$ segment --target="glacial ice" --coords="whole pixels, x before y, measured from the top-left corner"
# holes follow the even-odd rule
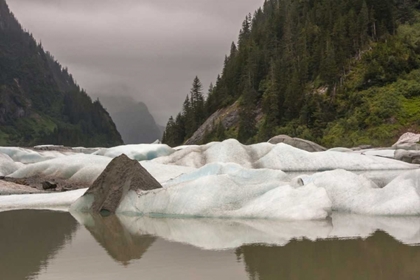
[[[362,175],[358,175],[344,170],[334,170],[336,171],[323,172],[308,176],[300,176],[304,184],[315,185],[326,190],[328,195],[332,202],[332,211],[346,212],[369,215],[420,215],[420,170],[410,171],[396,178],[384,187],[380,188]]]
[[[19,162],[24,164],[28,164],[40,162],[47,160],[67,156],[73,153],[66,152],[64,153],[56,151],[36,151],[28,149],[16,147],[0,147],[0,152],[7,155],[16,162]]]
[[[92,154],[99,155],[108,157],[113,158],[117,157],[123,154],[127,155],[130,158],[138,161],[151,160],[163,156],[167,156],[173,153],[175,150],[166,145],[162,144],[140,144],[136,145],[126,145],[110,148],[105,149],[105,148],[100,149]]]
[[[103,171],[112,159],[108,157],[88,154],[78,154],[62,157],[27,165],[10,174],[11,178],[25,178],[37,176],[49,178],[56,178],[79,184],[91,185]],[[185,173],[188,173],[195,169],[188,167],[163,165],[157,163],[144,161],[140,164],[145,168],[161,183]]]
[[[159,163],[186,166],[198,168],[210,163],[235,163],[247,168],[264,168],[281,170],[285,172],[310,171],[321,171],[338,169],[342,169],[355,171],[360,170],[388,170],[411,169],[418,168],[418,166],[405,163],[390,159],[353,153],[344,153],[331,151],[310,153],[284,144],[273,145],[268,143],[263,143],[247,146],[240,144],[237,140],[232,139],[222,142],[215,142],[202,146],[195,146],[182,149],[168,156],[155,159],[154,161]]]
[[[201,146],[185,146],[176,151],[165,145],[131,145],[105,149],[93,149],[75,148],[74,152],[66,153],[43,151],[36,151],[18,148],[0,148],[6,155],[0,153],[0,176],[5,175],[16,178],[23,178],[36,176],[63,179],[73,183],[91,185],[114,157],[125,153],[138,160],[144,160],[140,163],[163,185],[164,189],[140,193],[130,192],[116,212],[133,215],[190,217],[235,218],[252,218],[294,220],[314,220],[326,218],[333,210],[337,211],[370,215],[420,215],[420,195],[418,166],[390,159],[355,153],[344,153],[331,151],[311,153],[300,150],[284,144],[273,145],[268,143],[246,146],[233,139]],[[19,197],[16,207],[50,207],[56,198],[60,205],[67,208],[79,197],[74,193],[69,193],[69,198],[64,194],[46,194],[48,204],[35,195]],[[7,198],[8,204],[2,203],[4,198],[0,196],[0,210],[18,197],[12,196]],[[311,175],[292,175],[291,171],[316,173]],[[369,171],[375,174],[359,175],[358,171]],[[317,171],[334,170],[327,172]]]
[[[116,212],[131,215],[194,217],[252,218],[295,220],[310,220],[323,219],[327,217],[331,208],[331,203],[324,189],[318,188],[314,185],[310,185],[297,189],[282,181],[288,176],[281,171],[269,170],[246,170],[238,165],[230,164],[214,164],[206,166],[201,169],[179,177],[164,184],[164,189],[138,193],[131,190]]]
[[[8,155],[1,153],[0,154],[0,176],[7,176],[19,169],[22,165],[18,163],[15,163]]]
[[[83,195],[86,191],[86,189],[81,189],[79,190],[71,191],[60,193],[52,193],[32,194],[12,195],[0,196],[0,212],[5,211],[27,209],[54,210],[64,211],[68,211],[70,205]]]
[[[92,184],[95,179],[96,179],[109,163],[111,159],[106,157],[90,155],[78,154],[69,156],[61,157],[27,165],[11,174],[10,177],[15,178],[25,178],[37,176],[67,180],[75,183],[86,184]]]

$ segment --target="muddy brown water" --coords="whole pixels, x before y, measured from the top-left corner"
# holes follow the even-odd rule
[[[273,225],[274,232],[264,237],[264,243],[252,244],[253,240],[263,240],[254,232],[260,223],[251,221],[244,223],[248,228],[239,230],[237,224],[228,220],[215,222],[178,220],[174,221],[166,220],[155,222],[148,220],[90,217],[73,217],[70,213],[25,210],[0,213],[0,279],[8,280],[39,279],[69,280],[80,279],[270,279],[420,279],[420,248],[415,244],[407,245],[383,231],[375,231],[365,237],[346,239],[316,239],[299,238],[281,241],[278,237],[284,227],[275,227],[275,222],[266,223],[263,230],[268,232],[267,225]],[[301,225],[309,228],[328,229],[328,221]],[[397,223],[393,219],[391,229],[404,234],[404,226],[413,223]],[[292,224],[295,232],[299,224]],[[415,239],[420,234],[414,232]]]

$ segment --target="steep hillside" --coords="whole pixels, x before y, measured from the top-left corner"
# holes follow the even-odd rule
[[[161,130],[150,113],[148,107],[144,103],[135,101],[133,98],[126,96],[119,96],[118,94],[114,96],[102,96],[98,97],[100,101],[107,110],[111,116],[116,125],[117,129],[121,135],[124,142],[126,144],[152,143],[162,137],[162,133]]]
[[[205,118],[194,118],[202,121],[189,124],[186,112],[196,112],[197,103],[184,103],[184,111],[168,123],[165,139],[170,145],[178,145],[188,140],[201,125],[218,110],[232,106],[237,101],[239,105],[237,111],[240,120],[230,128],[219,117],[213,125],[199,128],[208,131],[201,141],[222,140],[226,137],[235,137],[244,143],[264,141],[277,134],[286,134],[315,141],[327,146],[353,146],[362,144],[391,145],[403,130],[418,131],[420,126],[420,25],[419,14],[420,2],[416,0],[333,0],[308,1],[288,0],[267,0],[262,8],[247,16],[243,23],[238,42],[232,44],[230,54],[226,56],[222,73],[217,79],[215,86],[210,88],[208,96],[203,105]],[[257,112],[262,109],[263,115],[262,119]]]
[[[21,26],[9,10],[5,0],[0,0],[0,145],[16,145],[57,144],[77,146],[106,146],[122,144],[122,140],[111,118],[98,101],[93,102],[90,98],[75,82],[70,74],[49,53],[44,51],[42,46],[36,42],[32,35],[23,30]]]

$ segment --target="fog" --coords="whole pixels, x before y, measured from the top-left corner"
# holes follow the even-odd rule
[[[237,40],[242,21],[249,12],[253,12],[262,5],[264,0],[85,0],[8,0],[9,6],[25,29],[30,31],[38,41],[41,41],[45,49],[51,52],[63,66],[67,66],[77,82],[91,94],[131,95],[138,101],[145,102],[159,124],[165,124],[170,116],[178,113],[196,75],[201,79],[206,93],[210,82],[214,81],[222,69],[224,57],[229,51],[231,42]]]

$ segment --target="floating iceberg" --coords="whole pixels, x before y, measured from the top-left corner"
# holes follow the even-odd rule
[[[215,142],[202,146],[186,147],[168,156],[155,159],[154,161],[159,163],[186,166],[198,168],[210,163],[235,163],[247,168],[261,168],[282,170],[286,172],[309,171],[320,171],[342,169],[355,171],[366,170],[390,170],[411,169],[418,168],[418,166],[405,163],[390,159],[353,153],[344,153],[331,151],[310,153],[284,144],[273,145],[268,143],[263,143],[247,146],[241,144],[235,140],[231,139],[223,142]]]
[[[36,151],[28,149],[16,147],[0,147],[0,152],[9,156],[13,161],[22,163],[24,164],[28,164],[40,162],[47,160],[66,156],[72,154],[68,152],[48,151]]]
[[[308,220],[325,219],[328,215],[331,208],[331,203],[324,189],[311,185],[296,189],[286,182],[287,175],[281,171],[269,170],[248,170],[233,164],[214,164],[206,166],[201,169],[179,177],[164,184],[164,188],[151,191],[139,192],[130,191],[117,209],[117,213],[132,215],[165,216],[192,217],[254,218],[292,220]],[[89,208],[86,204],[92,203],[87,198],[86,202],[81,202],[72,209]]]
[[[108,157],[113,158],[117,157],[123,154],[127,155],[130,158],[138,161],[151,160],[159,157],[171,155],[175,150],[166,145],[162,144],[141,144],[137,145],[125,145],[106,149],[104,148],[97,151],[92,154],[99,155]]]
[[[76,155],[66,156],[27,165],[11,174],[10,177],[15,178],[26,178],[38,176],[49,178],[54,178],[66,180],[76,183],[90,185],[96,179],[109,163],[111,159],[106,157],[89,155],[80,154]]]
[[[0,196],[0,212],[5,211],[13,210],[30,209],[51,210],[64,211],[68,211],[70,205],[73,203],[85,193],[86,189],[78,190],[60,193],[27,194],[17,195],[12,195]]]
[[[48,178],[56,178],[79,184],[91,185],[103,171],[112,159],[108,157],[85,154],[78,154],[57,158],[24,166],[9,176],[13,178],[27,178],[36,176]],[[174,178],[182,174],[191,172],[196,169],[188,167],[164,165],[152,162],[142,162],[142,165],[161,183]]]
[[[410,171],[396,178],[384,187],[380,188],[362,175],[358,175],[344,170],[336,170],[327,172],[319,173],[309,176],[302,176],[301,178],[304,184],[315,185],[326,190],[329,198],[331,199],[333,211],[346,212],[370,215],[390,215],[394,216],[403,215],[420,215],[420,170]]]
[[[15,163],[8,155],[1,153],[0,154],[0,176],[5,176],[9,175],[19,169],[22,165],[18,163]]]

